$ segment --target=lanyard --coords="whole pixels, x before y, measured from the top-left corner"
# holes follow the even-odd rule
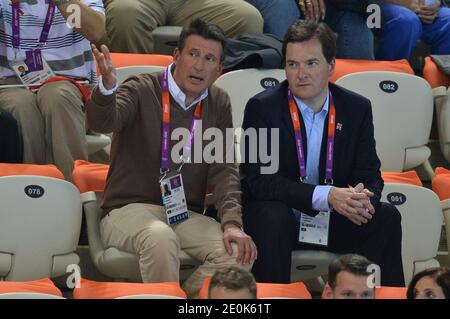
[[[300,180],[304,181],[306,177],[306,168],[303,144],[301,129],[300,114],[299,110],[290,90],[288,90],[288,98],[291,117],[294,128],[297,152],[298,162],[299,167],[300,171]],[[325,182],[326,184],[331,185],[333,184],[333,158],[334,144],[335,128],[336,112],[334,102],[331,93],[329,99],[330,103],[329,110],[328,127],[327,150],[326,159]]]
[[[163,121],[162,134],[161,157],[161,166],[160,171],[162,175],[169,170],[169,164],[170,122],[170,97],[168,83],[168,76],[169,68],[167,68],[161,75],[160,81],[162,90],[162,105]],[[196,106],[192,120],[190,128],[190,133],[189,140],[183,148],[182,163],[190,161],[189,155],[191,151],[193,139],[197,126],[198,121],[201,120],[201,114],[202,110],[201,106],[201,102],[199,101]]]
[[[13,38],[12,42],[14,48],[20,48],[20,0],[12,0],[12,16],[13,20],[12,26]],[[39,47],[43,46],[47,41],[49,35],[49,31],[52,24],[55,13],[56,7],[54,3],[50,0],[45,20],[39,41]]]

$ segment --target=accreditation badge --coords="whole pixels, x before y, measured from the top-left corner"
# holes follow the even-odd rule
[[[162,199],[167,219],[169,225],[176,224],[188,219],[188,210],[185,195],[183,183],[182,175],[178,173],[174,174],[169,174],[163,177],[160,182],[160,186],[162,197]]]
[[[39,48],[35,50],[29,50],[25,52],[26,59],[24,60],[12,62],[11,66],[14,71],[16,75],[24,85],[28,86],[37,86],[42,84],[51,78],[55,76],[54,72],[50,67],[47,62],[43,57]]]
[[[326,212],[321,211],[314,217],[301,213],[300,224],[300,228],[299,232],[298,241],[301,243],[311,244],[323,246],[328,246],[329,225],[330,217],[330,211],[324,211]]]

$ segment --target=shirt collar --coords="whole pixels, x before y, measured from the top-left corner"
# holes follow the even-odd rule
[[[301,113],[304,114],[304,112],[308,110],[310,112],[312,112],[311,108],[304,103],[301,99],[295,96],[294,97],[294,98],[299,108]],[[329,90],[328,89],[327,97],[325,101],[321,111],[318,113],[324,113],[325,115],[328,113],[329,107],[329,95],[330,97]]]
[[[175,81],[172,75],[171,70],[175,67],[174,63],[173,63],[168,66],[168,81],[169,91],[172,96],[175,100],[184,110],[188,110],[189,109],[194,105],[206,98],[208,95],[208,89],[202,92],[202,94],[197,98],[188,106],[185,105],[186,96],[182,90],[179,87]]]

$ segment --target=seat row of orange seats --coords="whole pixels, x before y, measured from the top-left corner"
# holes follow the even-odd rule
[[[81,279],[78,286],[73,291],[73,299],[108,299],[125,298],[128,296],[140,296],[153,295],[176,298],[187,298],[186,294],[181,288],[178,283],[173,282],[155,283],[131,283],[109,282],[97,282],[85,279]],[[287,284],[257,283],[257,298],[280,298],[303,299],[312,299],[311,294],[302,282]],[[26,282],[0,282],[0,294],[23,293],[30,293],[50,295],[58,297],[63,297],[62,293],[49,278],[39,280]],[[376,289],[376,299],[406,299],[406,288],[402,287],[380,287]],[[206,278],[200,291],[198,298],[207,300],[210,278]]]
[[[89,191],[99,192],[103,192],[109,167],[108,164],[91,163],[83,160],[76,160],[72,177],[74,184],[82,194]],[[34,175],[52,177],[60,179],[64,179],[63,174],[52,164],[43,165],[21,164],[12,164],[0,163],[0,176],[23,175]],[[435,171],[436,175],[432,182],[432,188],[441,200],[450,199],[450,170],[442,167],[437,167]],[[385,182],[392,183],[399,183],[424,186],[415,171],[408,171],[406,172],[382,172],[382,176]]]
[[[338,79],[347,74],[365,71],[388,71],[414,74],[414,72],[407,60],[389,61],[377,61],[357,60],[337,59],[335,71],[329,81],[334,82]],[[144,54],[116,53],[111,53],[111,57],[113,62],[116,67],[134,66],[141,65],[168,66],[174,59],[170,56],[166,55]],[[433,88],[440,86],[450,87],[450,77],[443,72],[438,67],[433,61],[431,57],[426,57],[423,71],[423,75],[425,79],[430,85]]]

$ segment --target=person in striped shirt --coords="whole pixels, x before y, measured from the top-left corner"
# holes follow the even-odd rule
[[[87,151],[85,117],[83,110],[88,91],[84,85],[80,85],[80,81],[90,85],[96,83],[96,68],[90,47],[90,42],[97,42],[106,34],[103,4],[101,0],[0,0],[0,108],[9,111],[18,122],[24,147],[24,162],[37,164],[54,163],[63,173],[66,179],[70,180],[74,159],[87,159]],[[53,71],[49,77],[56,76],[42,86],[33,87],[33,91],[20,83],[24,78],[19,72],[21,65],[26,65],[29,71],[26,77],[45,69],[45,64]],[[38,81],[38,85],[46,81]]]

